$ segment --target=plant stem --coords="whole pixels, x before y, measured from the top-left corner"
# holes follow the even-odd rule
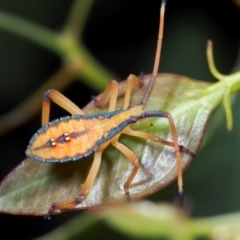
[[[68,18],[65,23],[64,28],[64,32],[65,32],[70,35],[74,38],[77,39],[77,38],[81,38],[81,34],[83,33],[83,29],[91,8],[93,3],[93,0],[84,1],[80,0],[75,0],[75,1],[72,6]]]
[[[17,35],[27,39],[44,47],[50,49],[54,51],[58,51],[58,47],[56,44],[57,38],[57,34],[52,31],[47,29],[47,28],[41,26],[27,21],[19,17],[14,16],[0,11],[0,28],[7,31],[11,32]]]

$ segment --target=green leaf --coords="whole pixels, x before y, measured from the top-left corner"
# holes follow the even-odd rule
[[[82,184],[85,180],[92,161],[92,155],[80,161],[57,164],[48,164],[36,162],[31,159],[26,159],[4,179],[0,186],[0,211],[15,214],[24,214],[45,215],[53,202],[74,199],[79,193]],[[144,110],[160,110],[169,112],[172,114],[177,130],[179,143],[195,153],[198,149],[203,137],[204,132],[207,121],[211,113],[214,109],[222,100],[225,92],[224,88],[216,88],[214,91],[203,94],[197,98],[190,98],[188,93],[195,91],[200,92],[214,85],[186,77],[172,74],[159,74],[151,96]],[[174,149],[147,140],[134,138],[135,137],[121,136],[120,141],[130,148],[140,159],[140,169],[130,187],[130,193],[132,200],[140,199],[152,194],[166,186],[176,179],[177,168]],[[132,166],[120,152],[112,147],[108,147],[104,152],[100,169],[96,179],[87,199],[74,209],[82,209],[118,203],[126,202],[123,185],[130,173]],[[133,125],[134,129],[155,134],[169,141],[173,140],[169,129],[169,125],[167,119],[157,118],[148,119],[154,126],[144,122],[140,122]],[[142,88],[134,87],[131,100],[132,105],[139,104],[146,88],[150,75],[144,76],[144,85]],[[97,109],[91,101],[84,110],[86,114],[92,114],[102,111],[107,111],[107,102],[102,109]],[[126,86],[124,81],[119,84],[119,95],[117,109],[121,108]],[[190,163],[192,159],[189,155],[182,153],[182,166],[184,170]]]
[[[117,230],[130,236],[135,237],[147,238],[166,237],[170,239],[176,239],[180,240],[193,239],[193,234],[192,233],[196,230],[190,222],[179,209],[171,205],[165,204],[157,204],[150,202],[144,201],[140,201],[137,203],[124,205],[120,205],[116,207],[111,207],[103,209],[97,212],[97,216],[105,220],[108,225],[112,228]]]
[[[240,234],[239,222],[240,214],[239,212],[211,217],[207,217],[191,219],[178,209],[172,205],[160,203],[160,204],[144,201],[139,201],[138,203],[121,205],[113,207],[105,208],[101,209],[94,213],[101,219],[105,220],[110,227],[128,235],[132,237],[145,238],[151,239],[162,238],[182,240],[193,239],[237,239]],[[60,233],[60,229],[52,232],[55,234]],[[75,221],[80,220],[77,217]]]

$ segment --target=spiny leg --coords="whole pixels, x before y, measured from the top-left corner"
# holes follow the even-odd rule
[[[84,201],[88,195],[91,188],[98,172],[100,165],[101,161],[102,151],[97,151],[99,152],[95,152],[93,162],[89,172],[86,180],[77,198],[70,200],[60,202],[56,202],[52,204],[52,205],[49,209],[47,214],[46,217],[47,218],[49,219],[51,214],[53,214],[55,209],[67,209],[72,208],[76,206]]]
[[[129,187],[134,178],[138,171],[139,167],[139,160],[135,154],[129,149],[124,145],[121,143],[117,141],[111,144],[124,154],[129,161],[133,164],[133,168],[130,175],[127,180],[124,184],[124,189],[127,201],[131,201],[131,200],[129,192]]]
[[[77,106],[71,101],[59,92],[53,89],[46,91],[44,94],[42,106],[42,125],[44,125],[48,123],[49,122],[50,108],[50,99],[58,105],[73,115],[74,114],[84,114],[84,112]]]

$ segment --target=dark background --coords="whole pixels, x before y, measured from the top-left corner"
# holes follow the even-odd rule
[[[214,81],[214,79],[209,72],[205,52],[207,39],[212,39],[214,43],[214,54],[217,67],[219,71],[226,74],[238,68],[236,64],[238,56],[240,11],[230,0],[220,1],[183,1],[169,0],[166,9],[165,32],[161,62],[160,71],[181,74],[198,79]],[[83,40],[96,59],[119,76],[118,80],[125,79],[130,73],[137,74],[143,71],[147,73],[152,71],[159,20],[159,11],[160,1],[142,1],[116,0],[108,1],[98,0],[94,4],[86,25]],[[239,137],[237,125],[240,119],[237,101],[234,106],[234,132],[227,133],[224,117],[219,129],[211,139],[208,148],[201,149],[196,159],[185,174],[185,188],[193,204],[193,216],[207,216],[235,211],[239,209],[240,194],[238,193],[240,176],[238,180],[240,166],[238,141]],[[3,114],[14,108],[35,90],[52,74],[58,69],[61,63],[60,59],[49,51],[15,35],[0,29],[0,113]],[[63,25],[73,1],[21,0],[1,0],[0,5],[0,10],[19,16],[58,31]],[[0,239],[30,239],[42,235],[78,213],[69,213],[53,217],[49,222],[40,217],[24,216],[0,215]],[[40,109],[38,114],[20,127],[0,137],[0,181],[25,157],[25,150],[29,140],[32,135],[40,125]],[[62,92],[82,108],[96,92],[77,81]],[[175,186],[171,186],[150,198],[157,201],[164,200],[171,202],[176,196]],[[96,236],[100,236],[101,229],[95,230]],[[55,116],[59,113],[54,108]]]

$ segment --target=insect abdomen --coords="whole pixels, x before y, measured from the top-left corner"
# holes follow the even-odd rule
[[[100,147],[97,144],[98,140],[101,138],[102,134],[101,128],[99,126],[99,119],[94,119],[86,118],[82,115],[74,115],[70,117],[66,117],[55,120],[51,122],[39,129],[37,133],[33,136],[26,151],[27,156],[36,160],[46,162],[65,162],[73,160],[73,161],[81,159],[81,158],[89,155]]]

